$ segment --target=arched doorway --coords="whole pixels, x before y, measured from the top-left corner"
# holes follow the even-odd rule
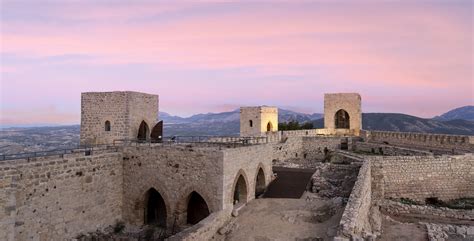
[[[267,125],[267,132],[269,132],[273,131],[273,126],[271,122],[268,122]]]
[[[155,224],[161,227],[165,227],[166,229],[166,218],[167,220],[166,206],[163,198],[160,193],[153,188],[150,188],[147,192],[146,196],[145,219],[145,224]]]
[[[150,137],[152,142],[161,142],[163,137],[163,121],[159,121],[153,128]]]
[[[208,206],[204,199],[201,195],[194,191],[189,195],[189,199],[187,209],[187,223],[190,224],[196,224],[205,218],[210,214]]]
[[[255,197],[257,197],[264,193],[265,189],[265,176],[262,168],[259,168],[256,178],[255,193]]]
[[[144,121],[142,121],[139,128],[137,138],[139,140],[147,140],[148,138],[149,128],[146,122]]]
[[[240,203],[246,203],[247,201],[247,184],[243,176],[244,175],[239,175],[239,177],[235,185],[234,190],[233,197],[233,201],[234,205]]]
[[[345,110],[341,109],[335,113],[335,128],[338,129],[350,129],[350,119],[349,115]]]

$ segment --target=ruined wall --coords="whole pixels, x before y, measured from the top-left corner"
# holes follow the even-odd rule
[[[360,142],[356,142],[353,146],[352,150],[356,152],[361,152],[371,154],[381,155],[396,156],[430,156],[434,154],[432,152],[426,151],[409,148],[400,147],[375,143]]]
[[[146,204],[146,192],[151,188],[156,189],[164,199],[166,206],[167,220],[168,228],[170,228],[177,218],[177,225],[186,224],[186,218],[187,198],[194,190],[203,197],[207,204],[210,212],[221,210],[223,206],[222,194],[223,178],[223,153],[216,148],[202,148],[179,146],[166,146],[156,145],[154,146],[128,147],[124,149],[124,174],[123,217],[125,221],[135,225],[140,225],[144,224],[144,211]]]
[[[306,158],[313,159],[317,159],[321,160],[325,158],[325,153],[324,151],[326,147],[329,151],[335,151],[333,150],[339,149],[339,147],[341,143],[341,137],[304,137],[302,138],[303,142],[302,144],[303,148],[303,155],[304,157],[306,153]]]
[[[371,217],[372,195],[371,180],[371,165],[370,161],[365,161],[361,168],[360,168],[356,183],[355,183],[346,206],[340,221],[339,233],[338,234],[339,238],[334,240],[348,240],[351,238],[359,237],[359,238],[372,232]]]
[[[437,151],[445,151],[458,153],[459,151],[464,152],[474,152],[474,136],[450,135],[439,134],[398,132],[378,131],[363,131],[362,135],[367,142],[388,143],[394,145],[406,146],[412,148],[419,148],[436,152]]]
[[[267,186],[272,179],[272,165],[273,153],[271,144],[266,144],[260,145],[234,148],[231,148],[223,150],[224,156],[224,177],[223,181],[224,193],[224,209],[231,208],[233,205],[233,199],[234,189],[239,175],[242,174],[247,184],[247,202],[255,198],[255,190],[256,180],[259,168],[262,168],[265,175],[265,185]]]
[[[325,129],[335,130],[335,116],[336,112],[342,109],[346,111],[349,115],[350,123],[350,130],[352,130],[355,135],[359,135],[359,132],[362,127],[362,119],[361,100],[361,96],[356,93],[333,93],[329,94],[324,94],[324,123]]]
[[[105,153],[88,156],[77,154],[65,155],[64,158],[55,156],[0,162],[0,210],[0,240],[64,240],[72,238],[81,233],[94,231],[114,224],[121,219],[122,189],[122,155],[118,152],[113,153]]]
[[[474,159],[472,154],[458,156],[442,156],[438,157],[428,156],[408,156],[386,157],[371,157],[372,161],[372,175],[379,176],[381,185],[379,192],[382,192],[383,198],[408,198],[420,202],[424,202],[426,198],[436,197],[444,201],[465,197],[474,197]]]
[[[122,92],[118,91],[116,92],[92,92],[82,93],[81,98],[81,124],[80,141],[82,145],[91,144],[102,144],[111,143],[115,140],[120,139],[136,139],[141,121],[144,120],[148,125],[150,131],[157,122],[158,114],[158,95],[153,95],[128,91]],[[105,122],[110,121],[110,131],[105,131]]]
[[[294,158],[302,158],[303,156],[303,139],[300,137],[285,137],[287,138],[283,138],[281,142],[274,143],[272,147],[273,149],[273,159],[276,160],[283,161],[288,160]]]

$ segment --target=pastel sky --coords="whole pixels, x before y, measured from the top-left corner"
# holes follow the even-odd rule
[[[256,105],[273,105],[308,113],[323,111],[323,94],[334,92],[357,92],[362,95],[364,112],[399,112],[424,117],[431,117],[461,106],[474,104],[473,67],[473,1],[349,1],[261,2],[159,1],[7,1],[1,0],[1,68],[1,84],[0,125],[47,123],[52,124],[80,123],[80,93],[88,91],[132,90],[160,94],[160,109],[175,115],[187,116],[195,113],[229,111],[241,106]]]

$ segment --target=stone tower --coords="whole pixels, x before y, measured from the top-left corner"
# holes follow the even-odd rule
[[[357,93],[330,93],[324,95],[324,123],[325,129],[334,134],[354,135],[358,136],[362,127],[361,96]]]
[[[258,107],[241,107],[240,112],[240,136],[244,137],[257,136],[263,136],[265,133],[278,131],[278,109],[275,107],[260,106]]]
[[[118,91],[114,92],[90,92],[82,93],[81,98],[81,124],[80,141],[81,145],[110,144],[115,140],[124,139],[149,139],[151,131],[157,122],[158,116],[158,95],[147,94],[143,93],[128,91]]]

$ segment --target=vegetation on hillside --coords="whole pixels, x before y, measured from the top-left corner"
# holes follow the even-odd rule
[[[288,122],[279,123],[278,125],[278,129],[281,130],[298,130],[309,129],[313,129],[313,123],[309,122],[306,122],[301,124],[297,121],[290,121]]]

